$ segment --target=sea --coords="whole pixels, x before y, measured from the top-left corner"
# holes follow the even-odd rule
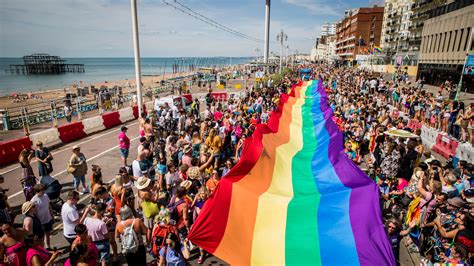
[[[99,82],[130,79],[134,81],[135,73],[134,58],[64,58],[68,64],[84,64],[85,73],[68,73],[57,75],[23,75],[11,74],[9,70],[11,64],[23,64],[23,58],[0,58],[0,96],[10,95],[15,93],[36,92],[68,87],[74,84],[79,84],[81,80],[84,86]],[[142,76],[153,75],[163,75],[163,73],[173,73],[173,69],[177,66],[183,71],[189,70],[189,64],[198,67],[223,66],[230,66],[244,64],[250,62],[254,58],[246,57],[207,57],[199,58],[195,57],[191,58],[187,57],[175,57],[171,58],[141,58],[141,68]]]

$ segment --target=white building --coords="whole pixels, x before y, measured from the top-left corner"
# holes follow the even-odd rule
[[[332,35],[327,37],[326,46],[326,58],[325,60],[330,63],[331,63],[339,59],[339,58],[336,54],[336,39],[337,41],[336,35]]]
[[[336,28],[337,24],[334,22],[330,23],[326,23],[321,26],[321,37],[331,35],[335,35],[336,33]]]
[[[317,39],[315,45],[312,49],[310,55],[310,60],[315,61],[333,62],[337,59],[336,50],[336,37],[335,35],[332,35],[328,36],[321,36],[323,37]]]

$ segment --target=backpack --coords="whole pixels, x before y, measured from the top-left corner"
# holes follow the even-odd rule
[[[178,223],[179,219],[178,206],[186,202],[185,201],[184,199],[179,200],[179,201],[169,205],[168,207],[170,215],[170,219]],[[170,201],[173,202],[175,198],[174,198]]]
[[[134,220],[131,225],[131,226],[125,228],[123,233],[121,236],[122,248],[122,252],[125,254],[129,254],[137,252],[139,247],[138,242],[138,238],[133,228],[135,220]],[[123,221],[122,224],[123,226]]]
[[[165,226],[158,225],[154,230],[152,233],[152,238],[151,245],[152,243],[151,251],[152,255],[156,258],[160,257],[159,256],[159,251],[160,251],[162,247],[166,245],[166,237],[167,237],[169,233],[174,233],[178,238],[179,240],[179,235],[174,226],[169,225]]]

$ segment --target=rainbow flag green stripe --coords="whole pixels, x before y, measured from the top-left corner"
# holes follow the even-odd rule
[[[209,199],[188,236],[192,242],[230,263],[238,265],[342,265],[394,265],[394,258],[382,224],[377,186],[343,154],[342,137],[332,120],[332,111],[327,102],[327,96],[320,81],[311,81],[298,84],[289,95],[282,96],[282,103],[272,115],[268,125],[259,125],[252,137],[246,140],[242,159],[221,182],[213,196]]]

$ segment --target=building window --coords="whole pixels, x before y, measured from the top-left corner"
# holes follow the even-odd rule
[[[440,41],[438,52],[442,52],[444,47],[444,44],[446,33],[443,32],[443,34],[442,32],[440,38],[439,43]]]
[[[435,37],[435,41],[433,49],[433,52],[437,52],[437,49],[440,49],[438,48],[439,46],[439,40],[440,34],[436,34]]]
[[[434,36],[432,35],[430,36],[429,37],[429,46],[427,50],[428,53],[431,53],[432,51],[433,38]]]
[[[427,46],[425,48],[425,52],[428,53],[430,52],[430,50],[432,39],[432,35],[428,35],[430,36],[427,36]]]
[[[446,33],[442,33],[442,36],[441,41],[442,41],[440,45],[441,47],[441,52],[445,51],[444,50],[446,39],[447,35],[447,31]],[[440,52],[439,49],[438,52]]]
[[[447,40],[446,52],[449,52],[449,50],[452,38],[452,31],[450,31],[449,34],[449,38]]]
[[[424,36],[422,40],[423,40],[423,46],[421,50],[421,52],[427,53],[426,52],[427,48],[429,44],[429,36]]]
[[[470,38],[470,34],[471,28],[468,28],[467,31],[466,41],[464,47],[464,51],[468,50],[467,49],[468,42],[471,40],[469,40]]]
[[[461,45],[464,33],[464,29],[461,29],[460,34],[459,42],[458,43],[458,47],[457,51],[459,52],[461,48]]]
[[[443,34],[441,32],[440,34],[436,34],[436,46],[434,51],[435,53],[439,53],[439,48],[441,45],[441,38]]]
[[[455,30],[455,34],[454,35],[452,49],[451,51],[454,52],[456,44],[458,30]]]

